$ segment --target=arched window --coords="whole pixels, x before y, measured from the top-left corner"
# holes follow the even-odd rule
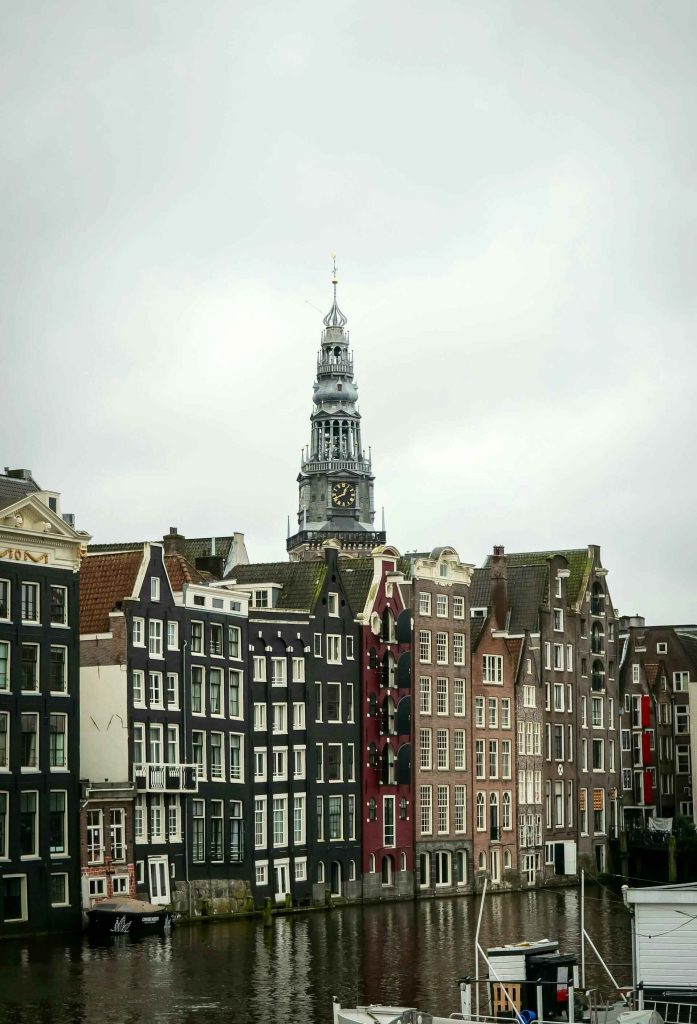
[[[396,687],[395,674],[395,661],[391,652],[386,652],[382,660],[382,678],[381,682],[383,687],[388,688]]]
[[[486,853],[480,852],[478,859],[478,869],[486,871],[487,863]]]
[[[455,864],[456,878],[458,886],[466,885],[468,880],[468,867],[467,854],[465,850],[458,850],[456,853]]]
[[[511,830],[511,792],[504,792],[502,800],[502,828],[506,830]]]
[[[497,792],[491,792],[489,804],[490,804],[490,836],[492,840],[496,840],[500,839],[499,819],[499,801]]]
[[[591,635],[591,653],[595,655],[602,655],[604,652],[604,633],[601,624],[595,621],[592,626]]]
[[[342,895],[342,864],[338,861],[332,861],[330,869],[330,886],[332,895],[339,897]]]
[[[324,883],[325,879],[325,872],[324,863],[320,861],[317,865],[317,883]]]
[[[407,857],[405,852],[400,852],[400,871],[407,871]]]
[[[419,854],[419,884],[420,888],[427,888],[430,884],[430,854],[427,852]]]
[[[383,748],[381,756],[381,780],[383,784],[395,785],[395,753],[393,748],[388,741]]]
[[[451,884],[451,860],[450,853],[446,851],[437,851],[435,855],[435,882],[436,886],[447,886]]]
[[[381,730],[383,734],[391,736],[396,734],[395,713],[395,706],[393,698],[389,695],[383,700],[382,707],[382,717]]]
[[[368,811],[368,822],[377,821],[377,806],[375,798],[370,798],[367,803]]]
[[[368,746],[368,763],[369,767],[373,768],[377,767],[378,759],[377,748],[376,744],[371,742]]]
[[[605,687],[605,680],[604,682],[605,672],[603,662],[599,660],[594,660],[592,664],[591,681],[591,689],[594,691],[602,691]]]
[[[394,866],[392,855],[386,855],[382,857],[381,880],[383,886],[389,886],[393,884]]]
[[[377,713],[377,695],[374,693],[370,693],[368,700],[368,713],[369,717],[376,717]]]
[[[478,791],[476,799],[476,826],[478,831],[484,831],[486,827],[486,811],[484,794]]]
[[[504,852],[504,869],[511,869],[512,860],[510,851],[507,848]]]
[[[395,638],[395,622],[393,612],[387,607],[383,612],[382,616],[381,631],[381,639],[385,642],[393,642]]]
[[[348,871],[348,877],[349,881],[356,881],[356,864],[354,860],[349,860]]]
[[[602,615],[604,611],[604,604],[605,596],[602,586],[599,582],[595,582],[592,587],[591,606],[591,614],[596,615]]]
[[[376,862],[375,855],[371,853],[369,856],[369,873],[375,873],[376,869]]]

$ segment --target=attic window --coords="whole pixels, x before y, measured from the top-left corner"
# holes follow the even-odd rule
[[[57,512],[57,497],[48,497],[48,506],[53,512]]]
[[[205,596],[201,595],[194,595],[193,600],[193,604],[197,606],[205,606]]]
[[[151,584],[151,601],[160,601],[160,579],[154,575],[150,580]]]
[[[448,573],[448,568],[447,563],[441,562],[439,567],[440,577],[447,577]]]

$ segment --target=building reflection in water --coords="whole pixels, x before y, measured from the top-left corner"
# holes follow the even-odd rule
[[[345,1005],[373,1001],[412,1005],[444,1016],[459,1008],[458,978],[474,971],[474,941],[479,899],[464,897],[344,908],[277,919],[269,930],[255,920],[176,929],[171,936],[135,941],[122,938],[104,945],[50,938],[4,943],[0,949],[0,1022],[10,1024],[206,1024],[210,1022],[276,1024],[331,1024],[331,1000],[335,994]],[[546,937],[558,939],[566,950],[579,952],[579,896],[576,890],[493,895],[487,898],[482,925],[482,946]],[[589,931],[600,950],[606,952],[621,984],[631,981],[629,918],[620,898],[601,890],[592,890],[586,910]],[[588,984],[606,985],[601,968],[589,963]]]

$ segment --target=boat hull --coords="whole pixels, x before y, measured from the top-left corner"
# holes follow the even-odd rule
[[[89,930],[94,934],[109,935],[125,934],[135,936],[164,933],[171,929],[173,922],[173,915],[168,911],[146,912],[142,913],[130,912],[116,912],[94,908],[87,913]]]

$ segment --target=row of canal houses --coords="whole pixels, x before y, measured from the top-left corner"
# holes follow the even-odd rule
[[[272,902],[296,905],[472,892],[487,876],[494,887],[532,886],[575,875],[581,865],[609,871],[620,828],[650,814],[692,814],[689,689],[697,661],[695,626],[646,629],[641,619],[620,620],[613,608],[598,548],[512,554],[497,546],[481,568],[462,562],[453,547],[403,554],[383,543],[369,554],[345,555],[337,541],[326,540],[316,558],[250,565],[241,535],[189,540],[172,528],[160,542],[89,546],[89,537],[61,512],[59,493],[41,490],[27,471],[8,471],[0,480],[0,934],[78,926],[81,910],[102,897],[135,895],[197,915],[240,911]]]

